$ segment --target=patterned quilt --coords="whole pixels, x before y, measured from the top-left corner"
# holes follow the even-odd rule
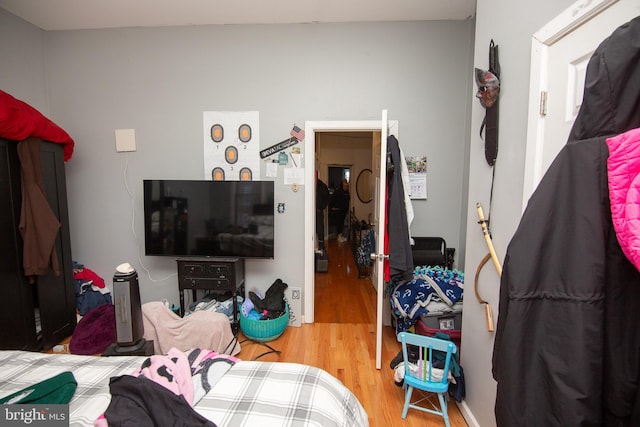
[[[462,300],[464,292],[463,288],[464,276],[455,271],[439,268],[432,268],[416,267],[413,280],[401,282],[394,287],[390,300],[392,310],[395,315],[397,323],[396,328],[398,332],[408,330],[424,314],[428,314],[430,303],[444,303],[451,308],[457,302]]]
[[[368,426],[368,416],[357,398],[337,379],[322,369],[300,364],[276,362],[238,361],[195,406],[196,411],[219,426],[242,426],[246,425],[275,426]],[[0,351],[0,398],[65,371],[71,371],[79,384],[69,407],[70,427],[92,426],[94,420],[104,412],[111,399],[109,392],[109,379],[113,376],[133,373],[147,357],[139,356],[98,357],[61,354],[48,354],[20,351]]]

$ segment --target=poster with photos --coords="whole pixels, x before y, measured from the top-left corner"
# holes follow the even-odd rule
[[[259,111],[234,112],[206,111],[203,113],[204,143],[204,179],[235,181],[247,181],[260,180],[259,133]]]
[[[415,156],[413,157],[406,157],[405,159],[408,168],[410,185],[410,199],[420,199],[427,200],[427,156]]]

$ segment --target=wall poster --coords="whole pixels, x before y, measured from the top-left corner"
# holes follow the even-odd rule
[[[260,180],[259,131],[259,111],[231,112],[205,111],[203,115],[204,133],[204,179],[235,181],[245,181]]]
[[[410,199],[427,199],[427,156],[415,156],[413,157],[406,157],[406,161],[409,173],[410,187]]]

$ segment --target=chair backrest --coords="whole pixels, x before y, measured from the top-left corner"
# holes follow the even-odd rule
[[[432,337],[405,332],[400,332],[397,338],[402,344],[403,359],[405,366],[405,379],[408,375],[426,383],[448,384],[448,375],[451,364],[451,358],[457,351],[456,345],[450,341]],[[418,359],[414,365],[418,367],[412,372],[410,368],[409,345],[417,346],[417,355],[411,359]],[[437,368],[431,362],[435,360],[444,361],[444,366]]]
[[[411,247],[413,260],[414,265],[425,265],[447,267],[447,262],[446,254],[447,248],[446,243],[444,239],[440,237],[414,237],[414,245]]]
[[[443,255],[446,250],[446,243],[443,237],[415,237],[414,235],[414,248],[418,250],[433,250],[441,252]]]

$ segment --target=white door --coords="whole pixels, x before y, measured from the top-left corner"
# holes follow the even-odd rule
[[[383,322],[384,286],[384,260],[389,257],[385,250],[386,196],[386,172],[388,125],[387,110],[383,110],[381,122],[380,137],[373,145],[373,161],[375,182],[374,201],[374,216],[373,227],[376,245],[375,252],[372,256],[373,261],[372,282],[377,291],[376,318],[376,369],[381,369],[382,334]]]
[[[640,13],[640,5],[638,0],[603,0],[588,2],[582,0],[577,2],[545,26],[532,37],[531,81],[529,107],[529,121],[525,165],[525,173],[523,197],[523,209],[547,169],[565,144],[582,102],[586,69],[589,60],[598,45],[618,27]]]

